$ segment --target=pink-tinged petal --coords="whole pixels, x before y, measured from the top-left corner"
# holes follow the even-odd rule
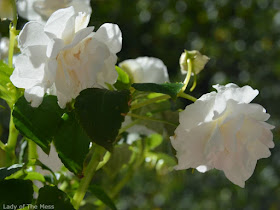
[[[51,39],[56,38],[63,39],[66,43],[70,41],[68,40],[72,41],[73,36],[75,32],[75,27],[73,27],[75,24],[75,12],[73,7],[69,7],[67,8],[58,10],[51,15],[46,24],[44,30],[45,32]]]
[[[34,66],[28,56],[24,55],[20,55],[15,58],[15,69],[13,73],[10,78],[11,81],[16,87],[21,88],[25,88],[27,89],[32,87],[38,84],[42,83],[42,82],[44,78],[44,74],[45,64],[42,64],[38,66]]]
[[[26,89],[24,95],[25,97],[28,102],[31,102],[31,106],[33,107],[37,107],[41,104],[45,93],[45,89],[39,86],[35,86],[29,89]]]
[[[41,24],[37,22],[32,22],[32,21],[25,24],[19,35],[18,40],[19,47],[24,53],[25,48],[30,47],[28,46],[47,45],[50,40],[46,34],[44,32],[44,25]]]
[[[118,25],[109,23],[105,23],[100,27],[94,35],[94,39],[95,38],[102,42],[106,44],[112,53],[117,53],[121,50],[122,44],[122,34],[120,29]]]

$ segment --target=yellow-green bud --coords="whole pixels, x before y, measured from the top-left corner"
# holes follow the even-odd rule
[[[210,59],[210,58],[206,56],[201,54],[199,51],[194,50],[192,51],[186,51],[182,53],[179,61],[182,74],[186,74],[188,70],[188,65],[187,61],[188,59],[192,59],[193,67],[192,71],[196,74],[198,74],[202,69],[203,71],[204,67],[206,64]]]

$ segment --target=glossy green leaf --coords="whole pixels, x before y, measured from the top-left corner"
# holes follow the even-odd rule
[[[92,141],[102,146],[108,150],[111,151],[122,122],[124,121],[124,116],[129,110],[129,105],[130,95],[129,91],[125,90],[119,91],[113,91],[102,89],[94,88],[83,90],[80,94],[76,99],[75,107],[75,111],[80,122],[87,134],[91,137]]]
[[[0,180],[2,180],[11,175],[22,169],[23,165],[24,164],[15,164],[11,166],[6,168],[0,168]]]
[[[171,96],[171,98],[175,99],[183,86],[183,83],[166,83],[162,84],[148,83],[135,83],[130,86],[134,87],[136,90],[140,91],[153,92],[166,94]]]
[[[63,117],[64,121],[59,130],[54,137],[54,143],[59,156],[61,160],[68,169],[76,174],[81,174],[83,167],[83,163],[85,158],[89,151],[89,145],[91,140],[82,128],[78,122],[74,113],[69,113]]]
[[[44,183],[46,181],[43,175],[37,172],[31,171],[29,172],[27,172],[26,176],[22,179],[27,180],[36,180]]]
[[[103,189],[99,186],[95,185],[90,185],[92,186],[89,186],[88,190],[93,194],[106,205],[111,209],[113,210],[117,210],[117,209],[113,201],[112,200]]]
[[[61,117],[65,111],[60,108],[57,103],[57,96],[45,96],[43,101],[41,105],[37,108],[30,107],[32,106],[27,102],[24,97],[19,98],[17,102],[14,107],[13,113],[13,117],[16,128],[20,131],[21,134],[32,140],[42,148],[42,150],[48,154],[50,149],[50,144],[53,138],[57,131],[59,126],[62,121]]]
[[[67,194],[60,190],[55,186],[43,186],[45,187],[41,188],[40,187],[39,194],[36,204],[38,207],[39,205],[41,209],[46,209],[65,210],[74,210],[74,208],[73,207]]]
[[[120,90],[129,89],[130,85],[130,80],[128,75],[125,71],[120,68],[120,67],[117,66],[115,67],[117,72],[118,72],[118,76],[117,81],[114,85],[114,87],[118,90]]]
[[[33,186],[32,181],[28,180],[15,179],[12,179],[8,180],[4,180],[0,181],[0,209],[5,209],[5,205],[7,210],[7,205],[17,205],[17,210],[19,206],[19,205],[28,204],[32,203],[33,195]]]

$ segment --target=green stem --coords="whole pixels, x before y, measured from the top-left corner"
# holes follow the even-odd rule
[[[36,143],[31,140],[28,140],[28,161],[33,164],[38,159],[37,148],[37,147]],[[32,166],[33,170],[35,170],[35,166]]]
[[[130,110],[134,110],[142,107],[156,102],[160,100],[168,99],[171,97],[168,95],[161,95],[163,96],[159,96],[151,99],[146,100],[143,102],[136,104],[132,105]]]
[[[3,150],[5,150],[5,145],[0,139],[0,148]]]
[[[195,89],[197,82],[197,77],[195,71],[194,73],[194,78],[192,87],[190,88],[190,92],[191,92]]]
[[[15,150],[17,142],[18,132],[14,125],[13,120],[12,111],[11,114],[9,128],[9,134],[8,141],[6,146],[6,150],[8,155],[8,159],[10,162],[8,163],[14,163],[14,162],[16,158],[15,154]]]
[[[128,129],[132,127],[137,124],[140,120],[135,120],[129,124],[128,125],[124,127],[119,130],[119,135],[124,132]]]
[[[93,151],[94,149],[92,157],[86,169],[84,178],[82,179],[80,184],[73,198],[72,203],[75,209],[79,209],[79,207],[82,201],[83,200],[89,185],[92,179],[98,165],[103,159],[103,157],[106,152],[106,151],[103,147],[96,145],[92,147]]]
[[[192,72],[192,60],[191,59],[187,59],[188,66],[188,70],[187,75],[184,81],[184,85],[181,90],[181,92],[184,92],[190,80]]]
[[[10,25],[10,34],[9,51],[8,64],[11,69],[13,66],[13,58],[14,50],[15,40],[17,33],[16,29],[17,23],[17,11],[16,4],[15,0],[10,0],[12,4],[13,10],[13,20],[11,24]]]
[[[157,119],[149,117],[139,115],[131,113],[128,113],[127,116],[129,116],[144,120],[148,120],[158,122],[163,123],[177,127],[179,125],[177,125],[173,123],[162,120]]]
[[[181,92],[177,95],[180,97],[190,100],[194,102],[197,100],[196,98],[190,95],[183,92]]]

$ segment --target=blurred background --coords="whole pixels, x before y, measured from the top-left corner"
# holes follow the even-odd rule
[[[110,22],[118,24],[122,31],[123,39],[123,49],[118,55],[120,61],[141,56],[150,56],[159,58],[166,64],[172,82],[183,81],[179,68],[179,58],[184,49],[191,50],[197,50],[211,58],[203,71],[198,76],[198,84],[192,95],[198,97],[212,90],[212,85],[232,82],[242,86],[248,84],[261,92],[254,101],[264,106],[271,116],[269,123],[275,125],[274,134],[275,148],[271,150],[272,154],[270,158],[259,160],[254,173],[251,178],[247,181],[244,189],[234,185],[224,176],[223,172],[213,170],[204,174],[192,170],[178,171],[161,171],[154,167],[141,167],[134,175],[122,190],[116,203],[120,209],[248,209],[280,209],[280,161],[279,134],[280,109],[279,105],[280,87],[280,0],[242,0],[238,1],[222,0],[213,1],[209,0],[133,0],[95,0],[91,2],[93,11],[90,23],[97,28],[105,22]],[[0,129],[1,139],[6,139],[8,111],[0,108]],[[164,143],[157,149],[168,153],[172,156],[171,146],[166,138]],[[0,30],[1,36],[8,36],[8,21],[0,22]],[[23,26],[26,20],[20,19],[19,27]]]

